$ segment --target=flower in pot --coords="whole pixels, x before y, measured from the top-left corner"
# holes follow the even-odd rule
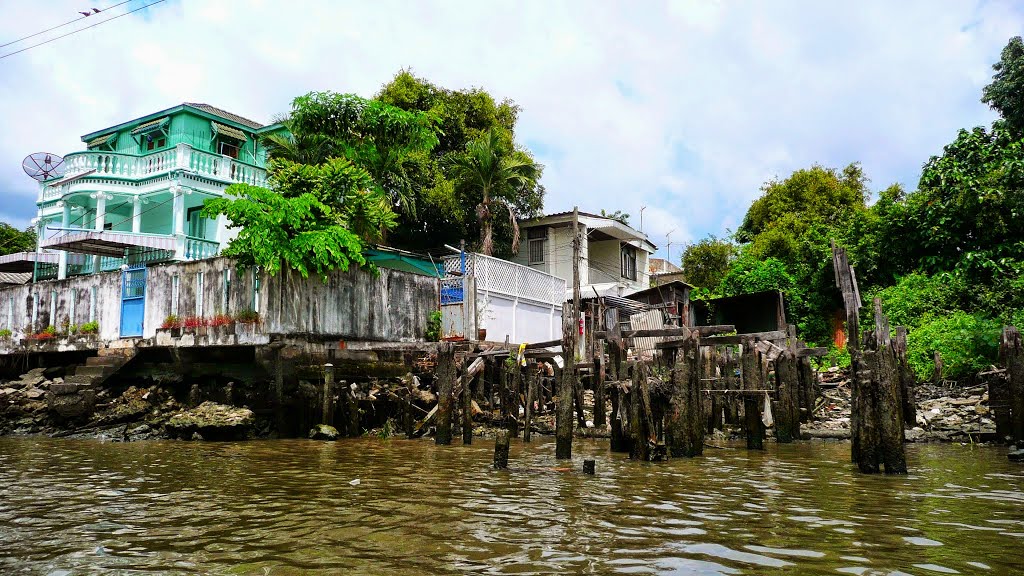
[[[227,335],[233,335],[235,331],[235,320],[230,315],[218,313],[209,322],[209,326],[216,328],[218,334]]]
[[[174,314],[171,314],[166,317],[161,325],[161,329],[164,330],[169,331],[172,337],[181,337],[182,321],[180,317]]]
[[[93,339],[97,337],[99,332],[99,325],[97,321],[92,321],[83,324],[78,327],[78,332],[88,338]]]

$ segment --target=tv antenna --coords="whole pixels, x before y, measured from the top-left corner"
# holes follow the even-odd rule
[[[32,153],[24,159],[22,165],[23,169],[28,176],[40,182],[63,177],[65,171],[63,158],[61,156],[44,152]]]

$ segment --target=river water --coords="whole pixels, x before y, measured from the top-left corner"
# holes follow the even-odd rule
[[[704,458],[647,464],[609,453],[605,441],[577,441],[571,470],[553,459],[554,443],[549,440],[513,444],[509,471],[491,470],[492,442],[479,440],[472,446],[435,447],[431,441],[360,439],[326,443],[298,440],[227,443],[143,442],[132,443],[0,437],[0,574],[446,574],[450,573],[735,574],[1024,574],[1024,466],[1007,462],[1004,449],[953,445],[909,445],[907,451],[912,474],[905,477],[864,476],[849,463],[849,444],[817,442],[775,446],[760,454],[737,447],[706,449]],[[597,458],[597,476],[580,472],[582,457]]]

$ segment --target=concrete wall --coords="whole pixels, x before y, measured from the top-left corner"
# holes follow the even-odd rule
[[[263,321],[260,329],[266,333],[315,335],[341,339],[390,341],[423,339],[430,312],[439,309],[438,281],[434,278],[382,268],[378,276],[359,270],[332,273],[326,283],[315,277],[304,279],[297,273],[289,271],[271,277],[261,273],[257,279],[253,269],[241,269],[226,257],[206,260],[153,266],[147,269],[146,299],[143,337],[151,338],[169,314],[210,317],[219,313],[234,314],[245,309],[257,309]],[[119,339],[121,306],[121,271],[0,289],[0,328],[9,328],[19,338],[32,323],[34,297],[38,299],[35,327],[29,328],[29,333],[39,331],[49,325],[60,327],[67,319],[73,324],[82,324],[94,317],[100,323],[100,340]]]

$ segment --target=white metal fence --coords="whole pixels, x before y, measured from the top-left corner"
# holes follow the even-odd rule
[[[551,275],[516,263],[480,254],[467,253],[465,260],[465,277],[474,279],[472,283],[462,287],[462,261],[458,255],[444,259],[446,277],[442,282],[442,309],[446,303],[450,308],[446,315],[459,313],[451,307],[462,301],[462,318],[475,318],[475,328],[486,330],[486,340],[502,341],[506,338],[515,343],[551,340],[561,336],[561,308],[565,298],[566,281]],[[477,331],[467,326],[465,337],[475,339]],[[465,308],[470,306],[474,307],[473,313]]]

